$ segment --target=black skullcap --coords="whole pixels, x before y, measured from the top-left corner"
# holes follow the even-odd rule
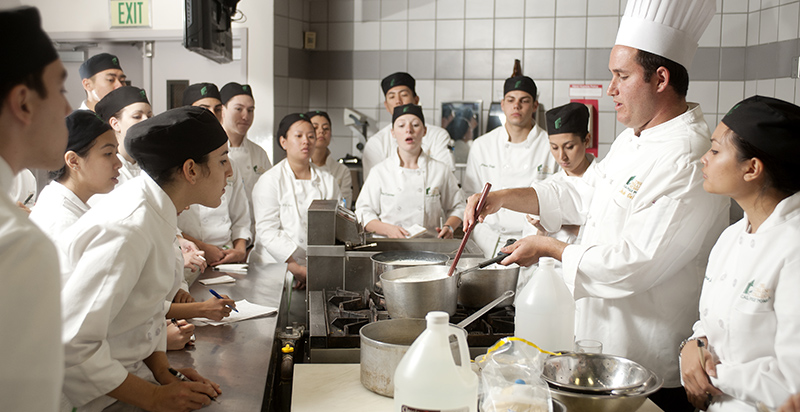
[[[571,133],[579,135],[582,140],[588,132],[589,110],[583,103],[572,102],[565,105],[548,110],[546,114],[547,131],[550,135],[566,133]]]
[[[306,113],[305,114],[309,120],[310,121],[312,117],[318,116],[322,116],[326,118],[331,126],[332,124],[331,119],[327,112],[319,110],[314,110]]]
[[[110,69],[115,69],[122,70],[117,56],[107,53],[101,53],[91,57],[79,66],[79,73],[82,79],[87,79],[102,71]]]
[[[57,59],[58,55],[50,39],[42,29],[39,11],[33,7],[22,7],[8,10],[0,11],[0,54],[3,58],[3,62],[0,66],[0,83],[10,85],[19,84],[26,76],[38,72]]]
[[[524,76],[516,76],[506,79],[504,86],[504,95],[511,91],[518,90],[525,92],[531,95],[534,101],[537,99],[537,87],[534,81],[530,77]]]
[[[777,99],[757,95],[744,100],[737,104],[723,117],[722,122],[743,139],[768,155],[772,156],[782,164],[787,165],[793,164],[800,156],[800,106]]]
[[[215,98],[221,101],[222,99],[219,91],[216,85],[212,83],[196,83],[187,87],[183,94],[183,106],[189,106],[202,99],[207,98]]]
[[[68,143],[65,151],[71,151],[76,152],[92,143],[98,137],[104,133],[113,130],[107,123],[94,112],[87,110],[76,110],[66,117],[66,123],[68,131]]]
[[[425,121],[422,109],[422,107],[414,104],[405,104],[407,105],[398,106],[394,108],[392,119],[392,124],[393,126],[398,117],[403,115],[410,114],[417,116],[422,122],[425,126]]]
[[[253,97],[252,90],[249,85],[244,85],[234,82],[230,82],[224,86],[220,91],[221,99],[222,103],[226,105],[229,100],[235,96],[244,94]]]
[[[172,168],[181,166],[188,158],[198,161],[205,155],[217,149],[228,142],[227,135],[217,119],[212,112],[200,107],[190,106],[184,106],[167,111],[130,127],[124,141],[125,149],[151,177],[157,177],[163,172]]]
[[[280,121],[276,135],[279,139],[282,136],[286,137],[286,134],[291,126],[295,123],[299,121],[304,121],[310,123],[310,118],[307,114],[301,113],[294,113],[287,115]]]
[[[410,74],[403,72],[396,72],[386,77],[382,80],[381,85],[384,95],[386,95],[389,91],[391,89],[397,86],[408,86],[415,95],[415,80]]]
[[[131,104],[140,102],[150,104],[148,99],[144,90],[134,86],[123,86],[110,92],[97,103],[95,107],[95,111],[104,121],[108,122],[113,115]]]

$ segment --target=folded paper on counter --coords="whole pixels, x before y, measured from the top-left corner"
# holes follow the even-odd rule
[[[222,321],[215,321],[208,319],[200,319],[196,318],[192,320],[192,323],[198,326],[207,325],[215,326],[233,323],[240,321],[271,314],[277,313],[277,308],[260,305],[249,302],[245,299],[236,302],[236,308],[239,312],[232,311],[229,317],[224,318]]]
[[[208,279],[202,279],[198,281],[203,285],[215,285],[219,284],[232,283],[236,281],[236,279],[228,275],[220,276]]]

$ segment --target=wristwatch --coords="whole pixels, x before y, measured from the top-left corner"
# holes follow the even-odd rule
[[[446,228],[449,229],[453,234],[454,232],[454,230],[452,226],[448,225],[444,225],[442,228],[442,229]]]

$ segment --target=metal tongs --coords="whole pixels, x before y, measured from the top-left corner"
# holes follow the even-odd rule
[[[486,267],[493,264],[501,262],[505,258],[511,254],[499,251],[495,257],[491,259],[482,262],[475,266],[456,272],[458,276],[473,272]],[[510,246],[512,244],[516,242],[516,239],[508,239],[506,242],[504,247]]]

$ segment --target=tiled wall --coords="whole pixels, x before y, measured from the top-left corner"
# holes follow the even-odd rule
[[[483,100],[483,124],[490,102],[502,99],[502,81],[510,75],[514,58],[522,60],[524,73],[535,79],[540,91],[539,100],[547,109],[568,102],[568,85],[575,83],[609,84],[608,58],[626,0],[275,0],[275,123],[286,113],[309,109],[326,109],[333,118],[333,154],[357,153],[358,137],[342,125],[343,108],[353,108],[369,117],[371,133],[389,123],[390,115],[384,108],[379,79],[395,71],[407,71],[416,77],[418,94],[428,119],[439,119],[442,101],[459,100]],[[702,39],[690,73],[689,100],[701,103],[709,124],[713,126],[736,101],[756,93],[799,102],[796,80],[789,78],[792,57],[800,55],[798,32],[800,2],[781,0],[717,0],[717,12]],[[600,98],[599,132],[601,157],[615,137],[624,127],[616,122],[610,97]],[[314,51],[303,50],[303,31],[317,32],[317,47]]]

